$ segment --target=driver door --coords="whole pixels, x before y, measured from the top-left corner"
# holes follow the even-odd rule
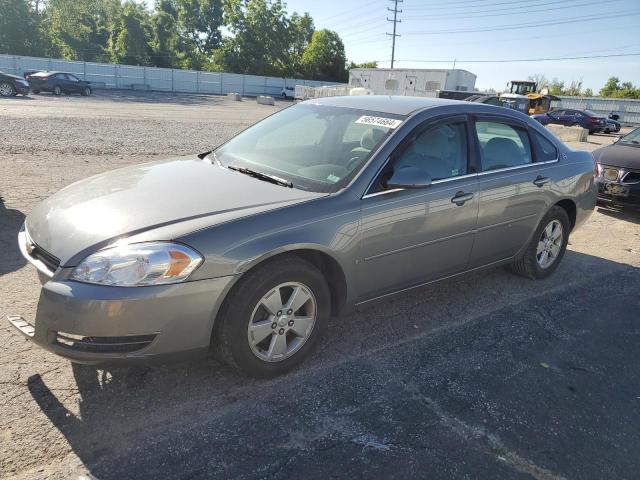
[[[466,116],[458,116],[420,126],[412,132],[391,156],[387,164],[362,200],[362,253],[359,266],[360,301],[464,271],[467,267],[474,238],[478,212],[477,177],[470,162],[469,131]],[[432,185],[419,189],[386,189],[384,185],[395,169],[410,166],[422,169],[432,177]]]

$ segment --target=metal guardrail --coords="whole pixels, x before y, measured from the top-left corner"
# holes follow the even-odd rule
[[[300,79],[247,75],[218,72],[210,72],[112,64],[10,55],[0,55],[0,71],[21,76],[24,72],[33,70],[62,71],[74,74],[83,79],[105,88],[130,89],[142,89],[173,92],[214,94],[225,95],[231,92],[237,92],[244,96],[270,95],[280,98],[283,87],[294,87],[298,85],[317,87],[327,85],[343,85],[337,83]]]

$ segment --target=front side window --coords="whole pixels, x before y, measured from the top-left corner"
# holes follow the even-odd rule
[[[488,171],[530,164],[532,161],[531,148],[526,130],[503,123],[490,121],[478,121],[474,124],[480,147],[482,171]]]
[[[262,173],[270,174],[291,182],[297,188],[320,192],[334,192],[346,185],[360,170],[369,158],[393,130],[401,124],[405,117],[397,115],[321,105],[300,104],[285,109],[269,117],[241,133],[215,151],[216,159],[225,166],[246,168]]]
[[[424,171],[435,181],[459,176],[467,174],[468,154],[465,122],[460,122],[435,126],[417,134],[394,162],[393,170],[404,167],[415,167]]]

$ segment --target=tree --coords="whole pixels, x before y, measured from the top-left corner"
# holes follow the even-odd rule
[[[348,73],[346,69],[346,60],[343,43],[336,32],[326,29],[314,31],[311,41],[304,53],[302,59],[303,68],[308,78],[330,81],[345,82],[348,80]]]
[[[588,97],[592,97],[594,96],[593,92],[591,88],[584,89],[583,96]]]
[[[355,68],[372,69],[378,68],[378,62],[376,61],[366,61],[359,64],[357,64],[352,61],[351,61],[347,69],[350,70]]]
[[[294,12],[289,21],[289,44],[287,66],[283,74],[290,77],[302,76],[302,56],[308,45],[311,40],[314,30],[313,20],[307,12],[301,16]]]
[[[160,0],[156,5],[156,10],[152,20],[153,37],[150,43],[153,52],[152,63],[158,67],[171,68],[179,66],[179,61],[180,39],[177,28],[177,13],[173,5],[170,0]]]
[[[0,0],[0,53],[4,53],[22,55],[33,55],[38,54],[41,46],[40,42],[39,19],[37,12],[33,9],[27,0]]]
[[[43,14],[43,31],[48,43],[45,54],[55,57],[60,57],[71,60],[106,61],[106,48],[112,27],[114,18],[122,10],[120,0],[50,0]]]
[[[556,78],[555,78],[548,84],[547,88],[549,89],[549,94],[557,96],[565,94],[564,93],[565,85],[564,81],[561,81]]]
[[[240,73],[262,75],[282,75],[289,71],[289,52],[291,35],[289,29],[290,23],[283,5],[279,0],[275,0],[269,3],[265,0],[228,0],[225,4],[225,14],[227,27],[233,35],[224,40],[222,47],[216,54],[216,64],[225,71]]]
[[[529,75],[527,80],[531,81],[536,82],[538,90],[539,91],[545,88],[548,88],[550,83],[546,76],[543,74],[538,74]]]
[[[624,82],[621,84],[618,77],[610,77],[600,91],[600,96],[616,98],[625,98],[640,99],[640,88],[635,87],[631,82]]]
[[[148,42],[151,36],[151,31],[149,15],[144,7],[131,1],[125,4],[121,13],[115,23],[109,40],[108,49],[111,61],[115,63],[121,63],[131,65],[149,65],[152,53],[151,47]]]
[[[222,0],[172,0],[172,4],[174,9],[177,14],[177,23],[180,35],[184,37],[193,48],[201,55],[210,55],[220,46],[222,38],[220,30],[223,20],[223,11]]]

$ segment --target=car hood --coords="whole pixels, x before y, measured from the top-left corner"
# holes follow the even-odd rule
[[[606,165],[615,166],[623,168],[636,169],[640,169],[640,145],[639,147],[617,144],[616,144],[598,149],[593,152],[594,159],[599,163]]]
[[[195,157],[132,166],[98,175],[67,186],[38,205],[26,218],[26,227],[33,242],[60,260],[62,266],[73,266],[87,255],[120,239],[157,229],[162,231],[162,237],[153,240],[170,240],[186,233],[185,229],[197,224],[201,228],[244,216],[327,195],[285,187],[260,180]]]
[[[11,74],[3,73],[2,76],[24,81],[25,79],[19,76]]]

